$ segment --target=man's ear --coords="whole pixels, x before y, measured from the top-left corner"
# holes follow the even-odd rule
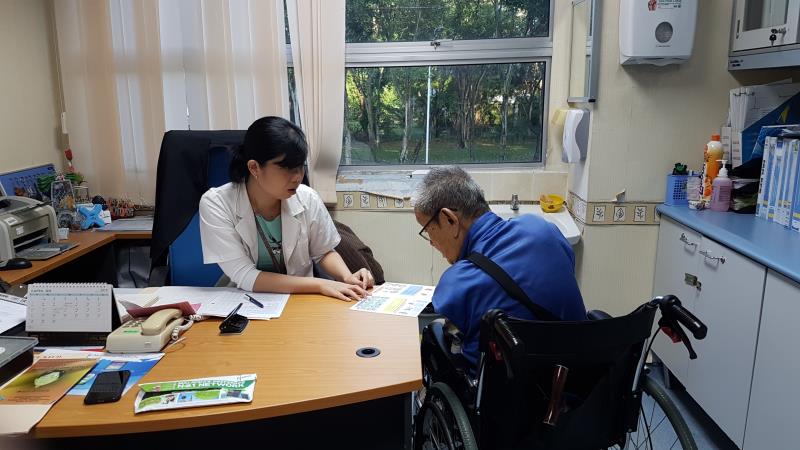
[[[441,212],[443,213],[444,217],[443,219],[450,225],[456,225],[456,227],[459,223],[459,218],[451,209],[447,208],[443,208]]]

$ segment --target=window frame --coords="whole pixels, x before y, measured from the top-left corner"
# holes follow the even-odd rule
[[[512,170],[523,168],[542,169],[546,166],[549,135],[548,131],[552,57],[553,53],[553,36],[555,0],[549,0],[548,37],[502,38],[494,38],[459,40],[443,39],[432,41],[415,41],[352,43],[345,43],[345,69],[369,67],[410,67],[525,63],[545,63],[542,123],[541,162],[533,162],[459,163],[472,169],[489,169]],[[348,172],[425,170],[442,164],[394,164],[348,165],[339,164],[339,172]],[[292,67],[291,47],[287,44],[287,64]]]

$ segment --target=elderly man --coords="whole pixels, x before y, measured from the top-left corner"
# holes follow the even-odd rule
[[[497,308],[522,319],[583,320],[587,315],[574,275],[574,255],[570,246],[556,226],[535,215],[523,215],[513,220],[505,221],[490,211],[482,190],[463,169],[456,167],[433,168],[424,179],[418,193],[414,207],[417,222],[423,227],[418,233],[440,252],[452,266],[444,272],[435,290],[433,305],[436,312],[445,316],[463,333],[462,352],[474,372],[479,354],[478,345],[481,318],[489,309]],[[478,265],[497,265],[527,297],[517,300],[496,279],[503,278],[503,273],[491,275]]]

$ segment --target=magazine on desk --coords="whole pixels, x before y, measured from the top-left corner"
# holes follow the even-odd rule
[[[134,412],[138,413],[152,411],[235,403],[252,403],[256,378],[256,373],[232,376],[225,376],[139,384],[140,390],[135,401]]]
[[[126,370],[130,371],[130,375],[122,393],[123,396],[164,356],[164,353],[128,354],[115,354],[105,353],[100,355],[96,364],[66,395],[74,395],[85,396],[91,387],[99,373],[106,371]]]

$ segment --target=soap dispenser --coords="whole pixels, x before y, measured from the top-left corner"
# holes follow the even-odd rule
[[[712,197],[710,207],[711,210],[715,211],[724,212],[729,210],[731,199],[732,181],[728,176],[726,165],[726,160],[719,160],[720,164],[719,172],[712,185]]]

